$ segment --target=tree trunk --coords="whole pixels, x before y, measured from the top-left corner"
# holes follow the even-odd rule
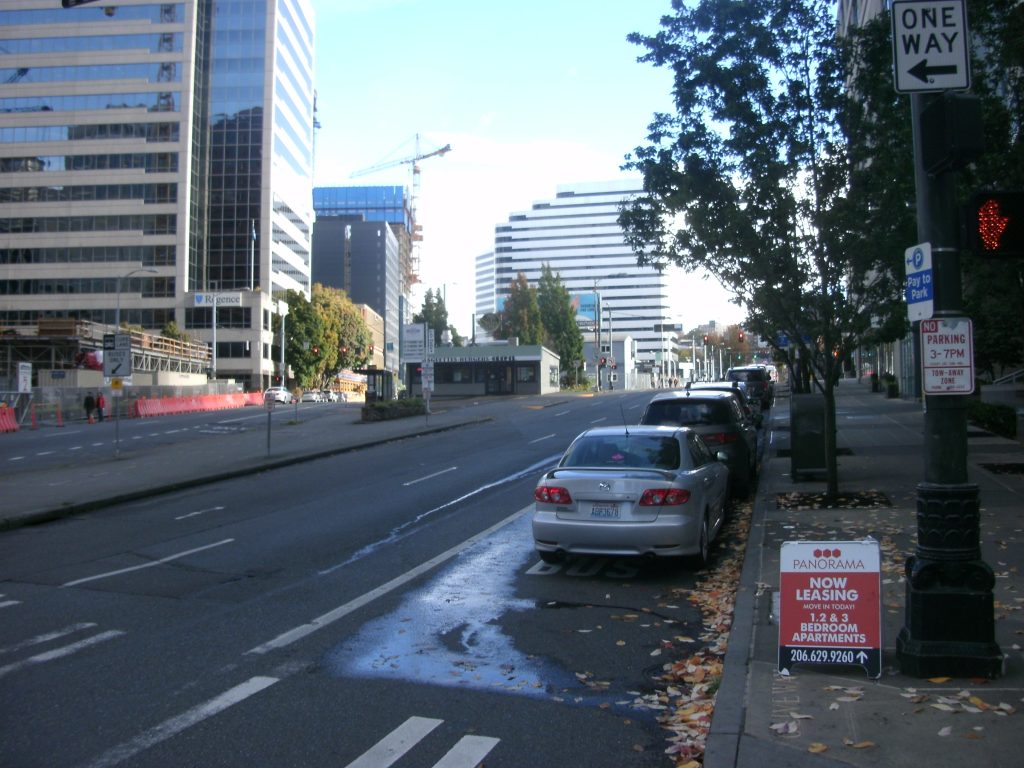
[[[835,388],[834,376],[829,375],[824,383],[824,396],[825,400],[824,413],[824,422],[827,481],[826,495],[828,501],[833,502],[839,495],[837,447]]]

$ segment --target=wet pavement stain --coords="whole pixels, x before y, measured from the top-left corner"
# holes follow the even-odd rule
[[[576,677],[541,659],[519,652],[497,622],[506,612],[535,610],[534,601],[515,598],[515,575],[533,555],[533,549],[523,543],[530,541],[530,520],[526,516],[467,550],[427,585],[407,595],[396,611],[365,624],[356,635],[327,654],[325,667],[336,676],[376,677],[452,687],[463,687],[536,696],[550,696],[553,691],[577,685]]]

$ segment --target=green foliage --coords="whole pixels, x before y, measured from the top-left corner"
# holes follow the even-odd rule
[[[972,423],[995,434],[1014,440],[1017,436],[1016,411],[1012,406],[985,403],[975,398],[968,398],[967,419]]]
[[[544,330],[538,298],[537,287],[530,286],[524,273],[520,272],[510,287],[510,294],[506,300],[503,315],[503,322],[499,330],[502,335],[498,338],[518,338],[521,345],[535,345],[542,344],[544,340]]]
[[[289,310],[285,323],[286,335],[286,361],[292,368],[299,386],[306,389],[326,389],[331,379],[341,370],[359,367],[368,363],[373,342],[371,333],[359,311],[343,291],[316,283],[313,287],[311,301],[307,301],[302,293],[288,290],[286,297]],[[279,335],[280,319],[275,316],[275,335]]]
[[[464,346],[464,340],[458,333],[454,326],[450,325],[447,308],[441,292],[428,289],[425,295],[423,304],[420,311],[413,316],[413,323],[425,323],[433,330],[435,345],[442,344],[444,331],[450,331],[453,345],[459,347]]]
[[[552,270],[548,264],[544,263],[537,291],[538,304],[544,335],[544,345],[557,353],[560,359],[560,366],[567,385],[571,387],[577,384],[582,374],[583,338],[578,326],[570,294],[559,275]]]
[[[180,329],[176,322],[171,320],[163,328],[160,335],[166,338],[182,341],[189,341],[190,339],[189,335]]]
[[[389,420],[425,414],[426,410],[425,402],[420,398],[407,398],[398,400],[370,402],[364,405],[361,413],[364,422]]]

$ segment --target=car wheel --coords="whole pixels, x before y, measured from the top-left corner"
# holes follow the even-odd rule
[[[702,517],[700,528],[698,550],[697,554],[693,556],[693,564],[696,569],[703,569],[708,565],[710,558],[710,547],[709,524],[706,511]]]
[[[538,550],[538,555],[543,562],[547,564],[557,564],[563,561],[563,556],[560,552],[555,552]]]

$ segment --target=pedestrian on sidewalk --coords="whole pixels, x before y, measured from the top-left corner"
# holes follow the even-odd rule
[[[102,392],[97,395],[95,404],[98,416],[98,421],[102,422],[104,419],[104,412],[106,404],[105,398]]]
[[[83,405],[88,423],[92,423],[92,413],[95,407],[95,399],[92,393],[88,392],[84,398]]]

